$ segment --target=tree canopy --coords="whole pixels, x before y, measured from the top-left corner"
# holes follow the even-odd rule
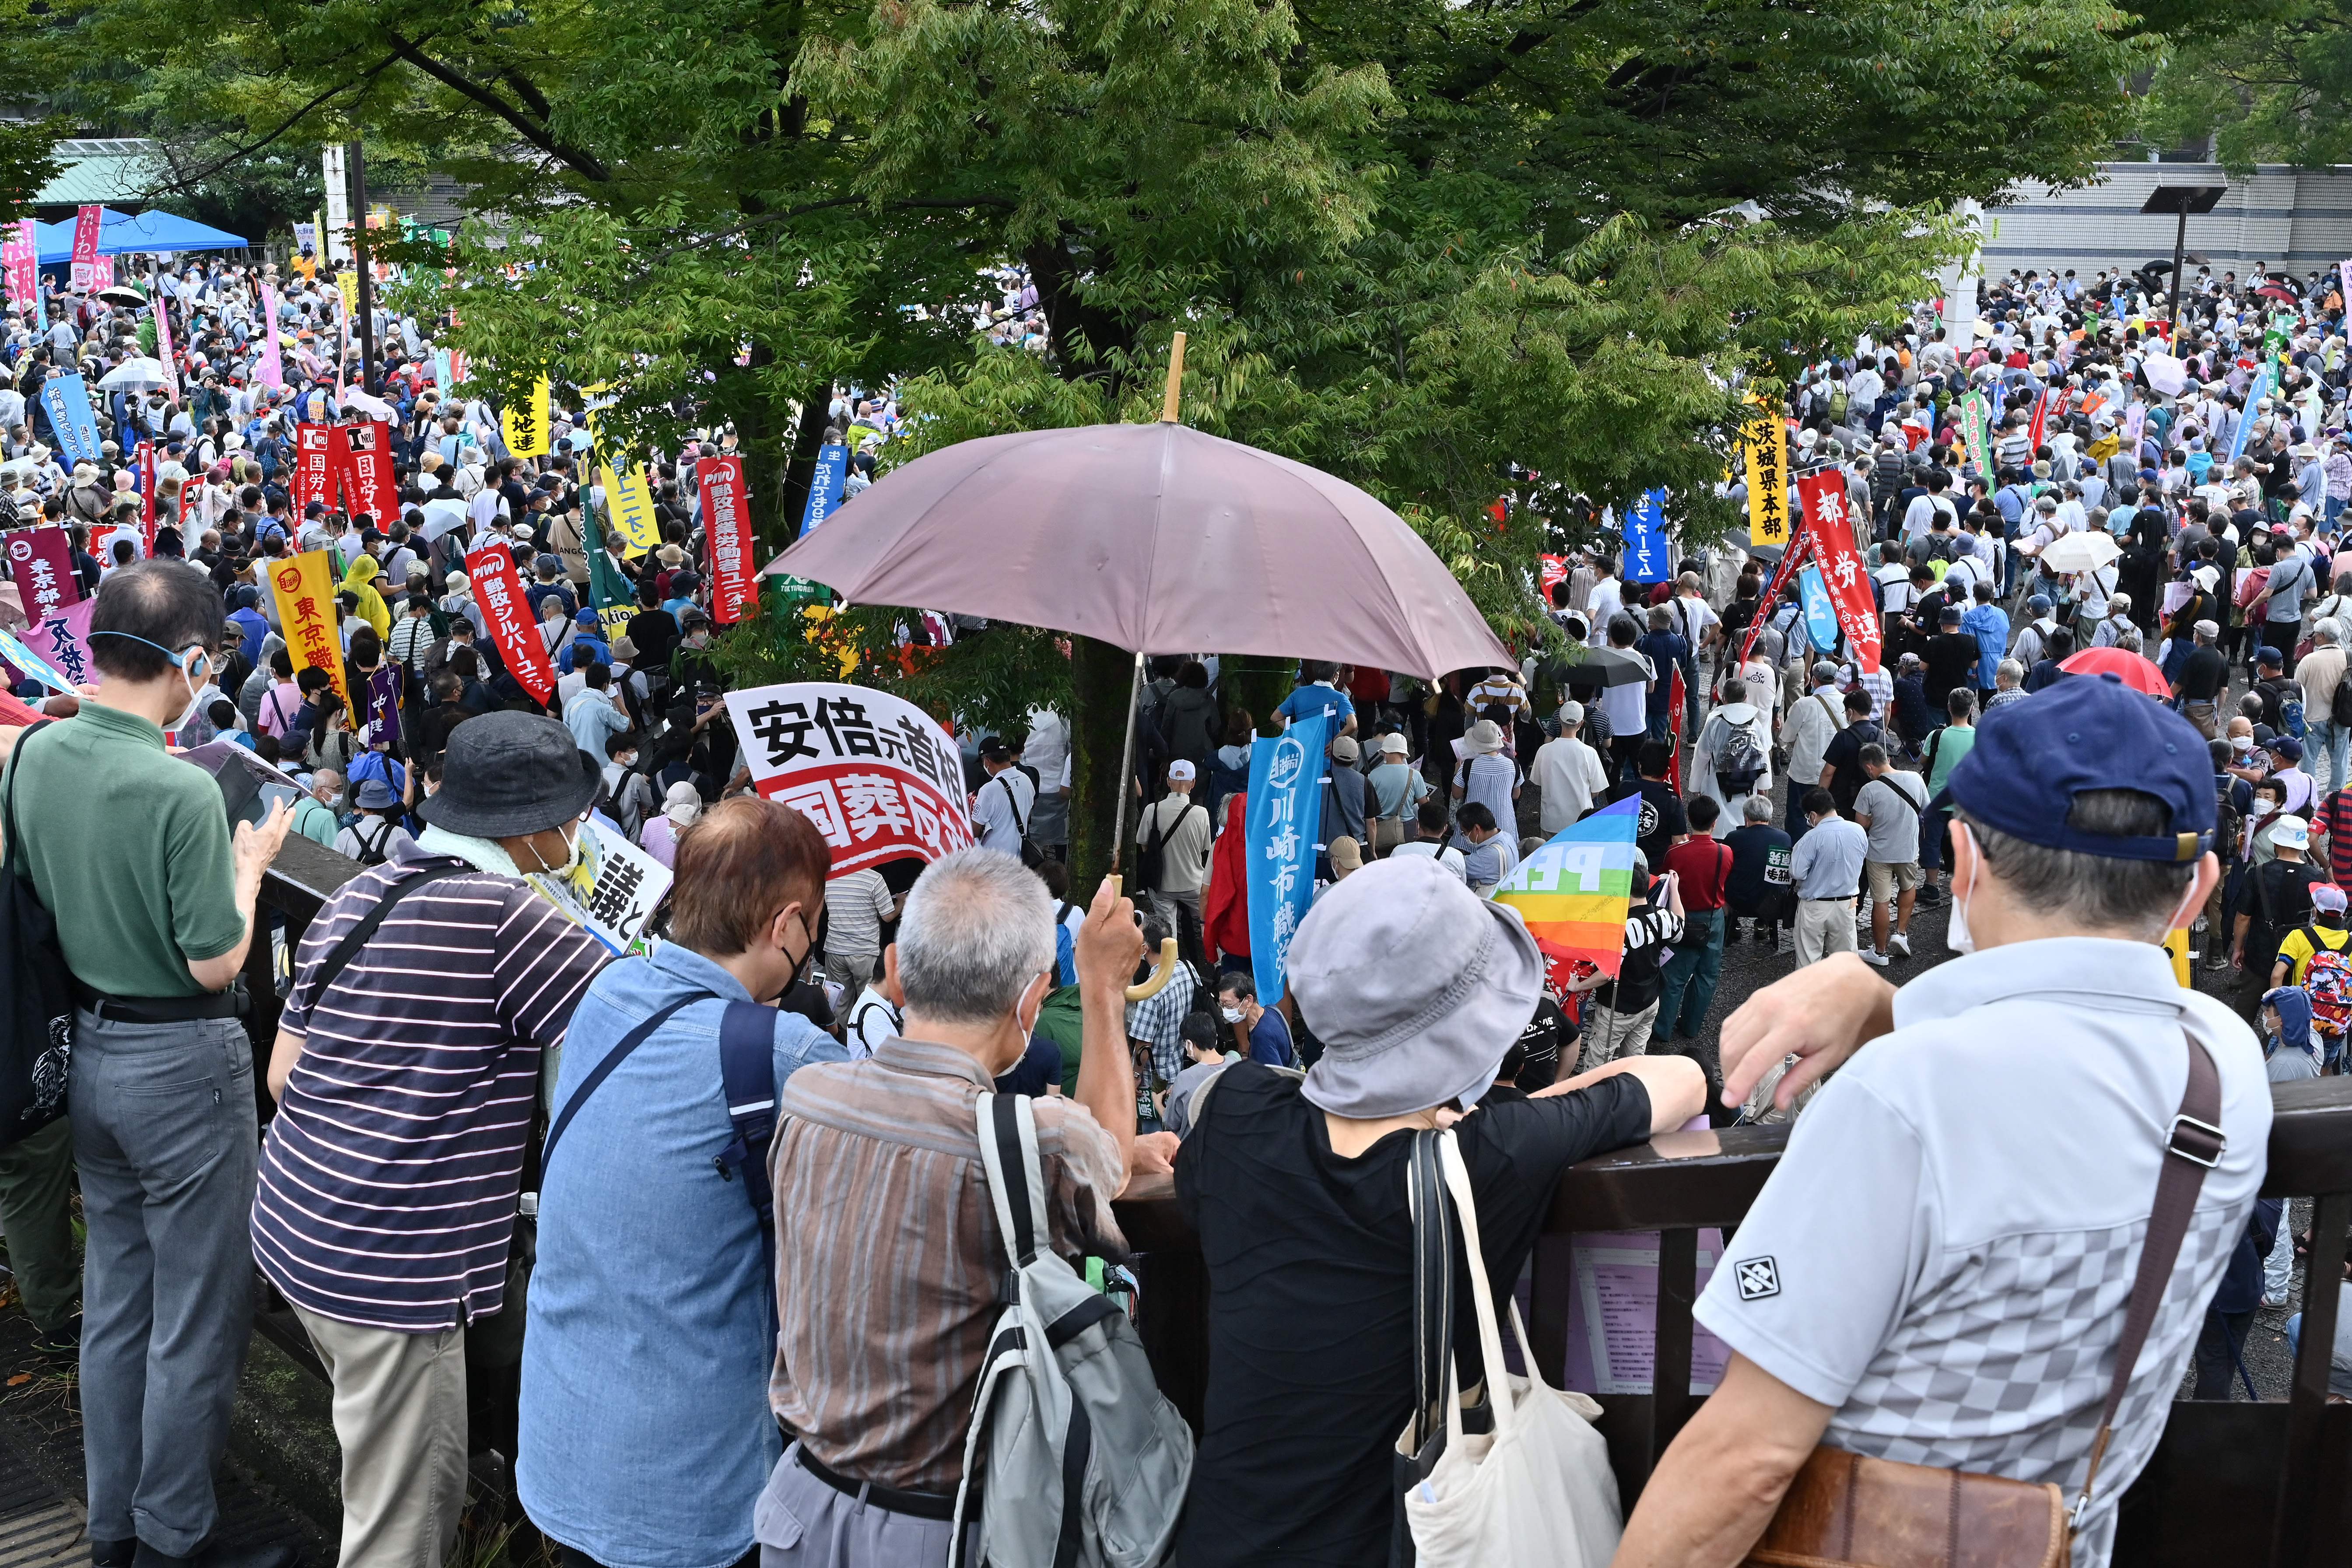
[[[2148,134],[2168,145],[2213,139],[2216,156],[2232,174],[2248,174],[2258,163],[2282,163],[2312,169],[2352,163],[2352,14],[2334,0],[2249,0],[2244,4],[2212,8],[2180,39],[2153,79],[2148,102]]]

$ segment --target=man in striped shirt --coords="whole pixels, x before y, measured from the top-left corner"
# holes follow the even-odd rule
[[[466,1328],[501,1310],[524,1158],[538,1099],[541,1050],[559,1047],[574,1006],[609,953],[521,878],[568,868],[602,778],[557,721],[504,710],[477,718],[452,732],[443,787],[425,805],[425,834],[345,886],[320,912],[301,942],[268,1076],[280,1105],[264,1145],[251,1227],[256,1261],[293,1306],[335,1385],[334,1420],[343,1456],[341,1568],[442,1564],[454,1546],[467,1479]],[[381,914],[339,969],[330,963],[347,938]]]
[[[971,848],[931,864],[908,896],[897,945],[905,1031],[862,1061],[806,1065],[782,1089],[772,1159],[781,1329],[769,1399],[780,1421],[796,1436],[772,1474],[753,1521],[763,1547],[804,1549],[796,1561],[844,1568],[944,1563],[969,1415],[1006,1271],[976,1130],[976,1099],[1021,1058],[1055,973],[1054,903],[1039,879],[1008,856]],[[1132,904],[1104,884],[1076,942],[1085,1041],[1075,1096],[1034,1101],[1053,1250],[1066,1257],[1125,1250],[1109,1206],[1129,1174],[1137,1100],[1124,1031],[1123,991],[1144,951]]]

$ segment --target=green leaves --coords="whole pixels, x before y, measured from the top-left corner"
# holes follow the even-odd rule
[[[2216,157],[2235,175],[2252,174],[2257,163],[2284,163],[2313,170],[2352,162],[2352,15],[2329,0],[2254,0],[2199,13],[2190,30],[2158,69],[2148,95],[2143,132],[2160,145],[2180,145],[2213,137]]]

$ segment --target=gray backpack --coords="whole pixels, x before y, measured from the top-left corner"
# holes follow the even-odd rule
[[[1000,1229],[1010,1258],[1009,1303],[996,1322],[976,1394],[957,1500],[949,1568],[965,1568],[966,1526],[976,1511],[980,1524],[979,1559],[992,1568],[1151,1568],[1170,1557],[1192,1464],[1192,1436],[1176,1409],[1160,1394],[1140,1342],[1119,1305],[1097,1292],[1050,1249],[1044,1177],[1032,1105],[1025,1096],[982,1094],[977,1100],[978,1135]]]

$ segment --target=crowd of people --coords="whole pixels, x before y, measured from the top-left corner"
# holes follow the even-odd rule
[[[720,700],[690,450],[653,466],[662,545],[633,558],[591,523],[585,434],[559,414],[547,456],[509,455],[494,409],[439,393],[430,334],[387,313],[378,394],[360,390],[332,279],[285,277],[266,330],[257,271],[212,266],[159,277],[182,386],[100,408],[107,463],[61,468],[37,384],[154,348],[154,317],[60,293],[44,334],[11,319],[0,527],[68,526],[99,682],[70,695],[22,687],[47,721],[4,731],[9,866],[49,913],[73,990],[68,1114],[0,1151],[0,1227],[43,1349],[79,1365],[96,1568],[280,1568],[287,1553],[222,1546],[214,1491],[258,1274],[298,1319],[334,1386],[345,1568],[446,1563],[484,1451],[511,1458],[519,1507],[568,1568],[945,1563],[969,1470],[974,1404],[1024,1246],[1058,1253],[1121,1305],[1152,1290],[1112,1202],[1170,1185],[1208,1265],[1209,1373],[1196,1447],[1162,1546],[1182,1563],[1378,1561],[1396,1528],[1396,1436],[1412,1415],[1417,1137],[1445,1131],[1465,1172],[1494,1295],[1514,1289],[1569,1164],[1697,1120],[1796,1120],[1791,1143],[1697,1308],[1734,1359],[1625,1521],[1621,1563],[1739,1563],[1817,1445],[2081,1489],[2074,1563],[2094,1568],[2192,1349],[2203,1375],[2250,1310],[2223,1290],[2248,1249],[2284,1299],[2278,1215],[2257,1210],[2272,1081],[2339,1068],[2352,996],[2344,621],[2325,591],[2351,477],[2341,295],[2296,283],[2278,379],[2252,387],[2273,300],[2192,284],[2168,342],[2137,278],[1996,279],[1962,342],[1923,321],[1808,370],[1787,406],[1792,468],[1843,470],[1885,648],[1883,666],[1814,627],[1769,553],[1714,545],[1644,585],[1604,541],[1570,551],[1545,595],[1558,630],[1516,665],[1421,678],[1315,661],[1259,716],[1211,654],[1154,660],[1139,705],[1132,899],[1069,885],[1070,725],[1044,706],[1013,734],[960,725],[974,847],[837,877],[817,827],[750,789]],[[1250,948],[1245,828],[1253,737],[1328,717],[1313,902],[1267,994]],[[1638,802],[1622,956],[1612,972],[1550,962],[1498,890],[1547,839],[1613,803]],[[676,877],[646,952],[616,955],[525,880],[575,865],[587,823],[640,844]],[[2178,1106],[2217,1137],[2146,1357],[2105,1387]],[[396,432],[399,517],[290,503],[292,423],[384,416]],[[246,991],[271,924],[259,883],[290,832],[359,861],[287,955],[280,1009]],[[336,556],[349,711],[324,670],[294,668],[267,563],[313,548]],[[503,665],[462,566],[493,544],[512,552],[562,679],[542,704]],[[219,738],[251,747],[305,790],[232,829],[214,780],[170,752]],[[983,1120],[998,1096],[1027,1104],[1045,1223],[1013,1237]],[[2178,929],[2250,984],[2243,1017],[2178,984],[2159,941]],[[1791,954],[1791,971],[1707,1034],[1730,942]],[[844,393],[832,415],[868,472],[896,418],[889,399]],[[1919,905],[1949,904],[1953,960],[1895,989]],[[2088,531],[2122,540],[2111,564],[2049,571],[2051,547]],[[152,542],[123,454],[146,440],[163,458]],[[1988,451],[1964,448],[1961,396],[2000,389]],[[2078,648],[2146,658],[2139,688],[2076,661]],[[635,595],[625,624],[583,597],[609,571]],[[286,386],[259,384],[257,334],[282,327]],[[1129,1002],[1163,936],[1181,958],[1160,990]],[[275,1015],[258,1077],[245,1016]]]

